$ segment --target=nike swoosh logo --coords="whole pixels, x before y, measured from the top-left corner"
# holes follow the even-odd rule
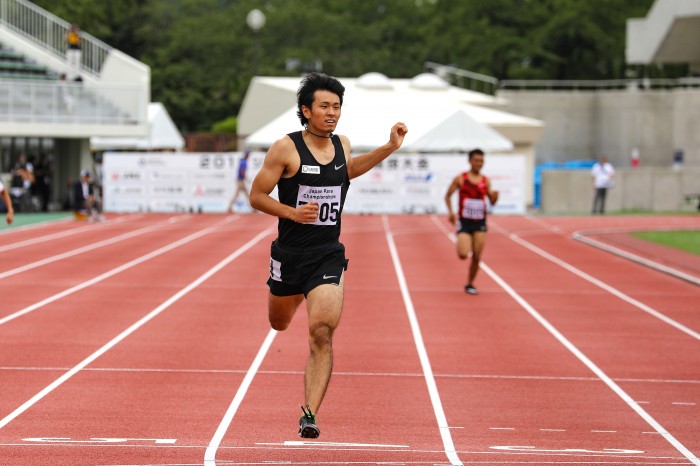
[[[324,279],[337,278],[337,276],[326,276],[324,273],[323,278]]]
[[[335,165],[335,170],[338,170],[344,166],[346,164],[343,164],[339,166]]]

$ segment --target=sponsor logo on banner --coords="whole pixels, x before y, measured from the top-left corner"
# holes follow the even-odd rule
[[[138,185],[134,186],[111,186],[106,192],[113,195],[141,196],[143,193],[143,187]]]
[[[197,181],[214,180],[222,180],[226,179],[227,175],[226,171],[212,171],[208,172],[196,172],[192,173],[192,179]]]
[[[163,171],[153,170],[150,175],[150,179],[157,181],[185,181],[187,173],[185,172]]]
[[[153,156],[149,155],[150,156],[145,156],[139,157],[137,162],[138,166],[142,167],[149,166],[167,166],[168,163],[167,160],[157,156]]]
[[[141,171],[133,170],[124,170],[123,172],[115,171],[110,173],[107,178],[114,181],[119,181],[123,182],[128,181],[141,181],[143,173]]]
[[[422,185],[410,185],[405,187],[403,191],[406,195],[413,196],[417,196],[432,197],[433,191],[430,186]]]
[[[162,194],[167,195],[176,194],[181,195],[184,191],[184,187],[175,185],[165,185],[163,186],[152,186],[150,191],[154,194]]]
[[[224,196],[226,192],[225,187],[209,186],[196,185],[193,189],[192,194],[196,197],[217,197]]]
[[[403,175],[404,182],[411,183],[430,183],[433,178],[433,172],[408,172]]]
[[[361,185],[363,186],[358,186],[357,190],[358,194],[372,196],[378,196],[376,195],[385,196],[393,196],[395,192],[394,186],[383,186]]]

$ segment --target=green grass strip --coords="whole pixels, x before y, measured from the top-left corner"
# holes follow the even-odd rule
[[[54,221],[72,217],[73,213],[68,212],[30,213],[16,213],[12,224],[8,226],[5,220],[6,213],[2,212],[0,215],[0,230],[10,229],[32,224]]]
[[[648,232],[638,232],[632,233],[634,237],[688,252],[695,254],[700,255],[700,230],[678,230],[680,231]]]

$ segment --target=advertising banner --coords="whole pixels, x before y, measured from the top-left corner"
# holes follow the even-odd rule
[[[186,212],[225,213],[236,188],[236,173],[242,153],[124,153],[110,152],[103,157],[104,185],[103,203],[105,212]],[[394,154],[364,175],[352,180],[344,209],[347,213],[446,213],[444,197],[450,183],[458,174],[469,170],[467,154]],[[525,212],[525,156],[510,154],[487,154],[482,173],[489,177],[494,189],[500,191],[500,199],[491,212],[498,214],[521,214]],[[265,153],[252,152],[248,160],[247,182],[248,188],[262,165]],[[235,212],[251,211],[248,201],[241,196],[235,206]],[[456,193],[452,199],[454,208],[458,199]]]

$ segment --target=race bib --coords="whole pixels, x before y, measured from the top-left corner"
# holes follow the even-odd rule
[[[300,185],[298,190],[297,207],[308,203],[314,201],[319,204],[319,215],[317,221],[308,223],[315,225],[336,225],[340,215],[341,201],[341,186],[310,186]]]
[[[479,220],[485,218],[485,204],[484,200],[480,199],[476,199],[466,198],[462,207],[461,217],[466,219]]]

